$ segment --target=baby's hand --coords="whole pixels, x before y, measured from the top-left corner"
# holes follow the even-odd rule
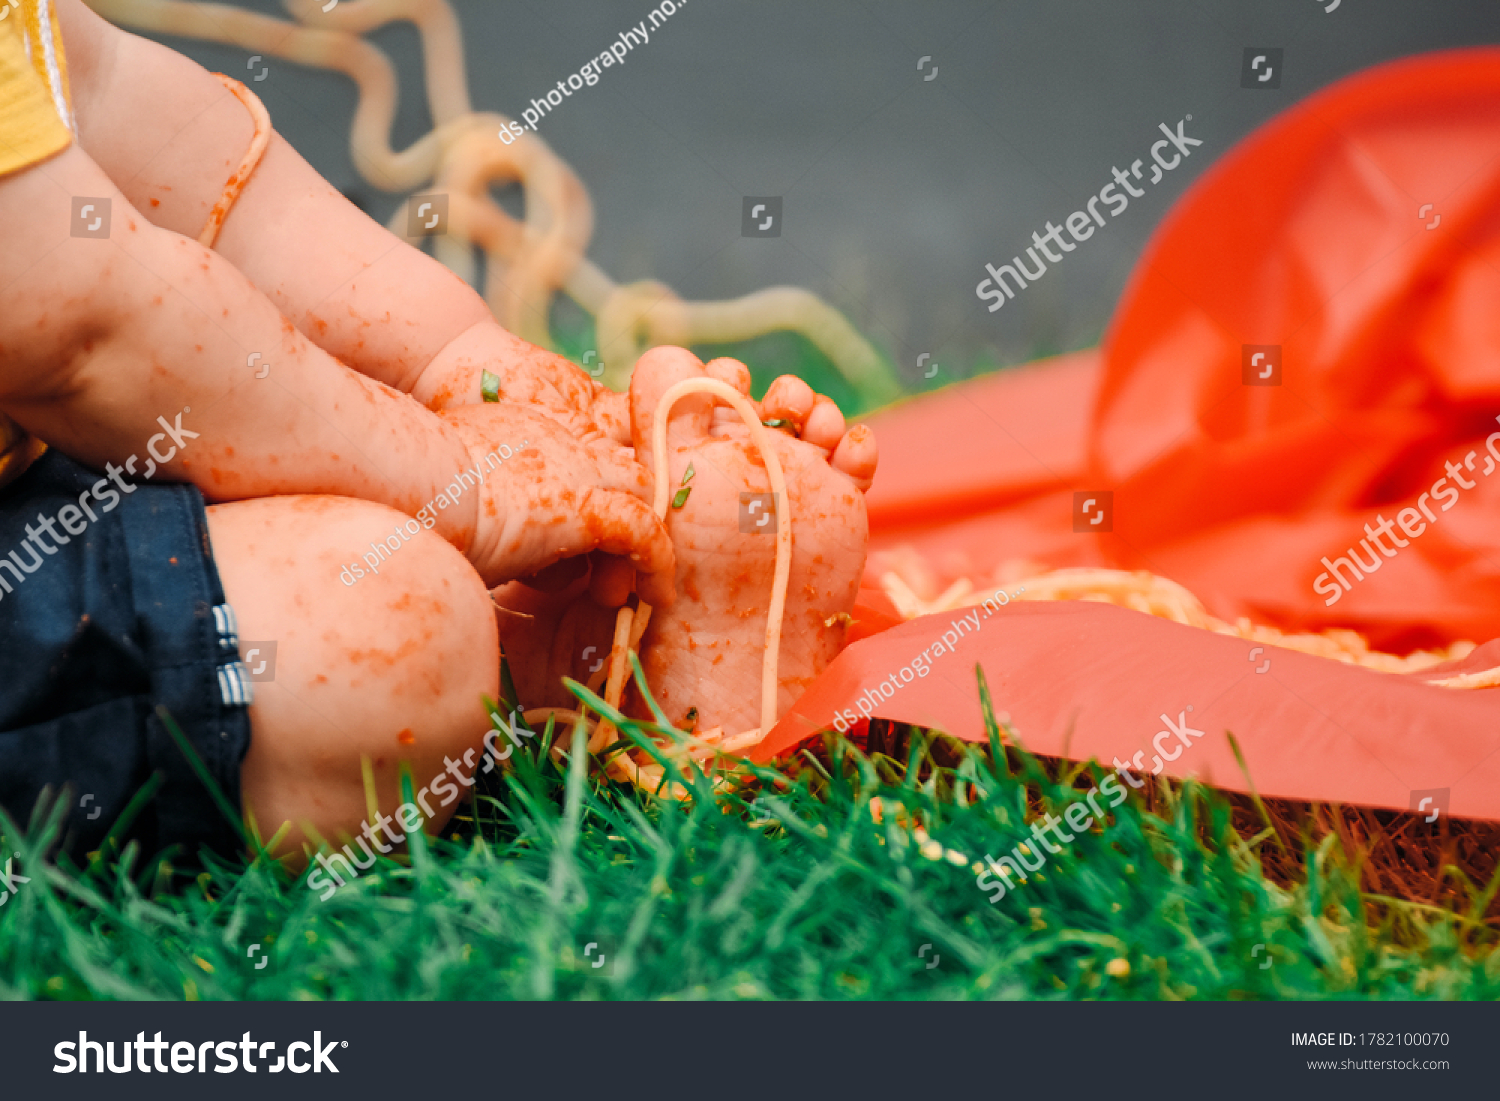
[[[565,358],[515,337],[491,320],[474,326],[451,343],[426,367],[410,389],[412,396],[438,413],[483,401],[486,383],[497,388],[499,401],[538,408],[566,427],[574,438],[587,441],[602,436],[624,445],[631,440],[627,397],[610,390]]]
[[[466,554],[489,586],[530,576],[559,561],[598,550],[628,559],[635,566],[640,597],[651,604],[670,604],[675,596],[675,560],[671,540],[645,500],[649,491],[648,476],[626,448],[604,437],[581,444],[554,420],[539,411],[507,402],[455,408],[441,414],[442,419],[462,436],[470,452],[472,480],[482,474],[475,534]]]
[[[598,433],[620,444],[628,444],[630,437],[628,398],[599,383],[570,361],[558,354],[518,341],[519,349],[499,368],[501,381],[499,389],[502,400],[539,407],[570,429],[575,437],[588,438]]]

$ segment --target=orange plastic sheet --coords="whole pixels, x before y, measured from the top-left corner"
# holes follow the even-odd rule
[[[1164,770],[1244,790],[1223,730],[1236,733],[1260,794],[1408,809],[1428,789],[1451,792],[1450,813],[1500,820],[1500,691],[1433,688],[1431,671],[1397,677],[1272,647],[1251,658],[1251,643],[1098,603],[1009,604],[933,656],[959,612],[902,623],[873,587],[895,552],[914,548],[939,585],[956,578],[985,579],[1004,561],[1149,570],[1190,588],[1215,616],[1299,631],[1351,627],[1388,652],[1500,638],[1500,463],[1500,263],[1500,49],[1471,49],[1405,59],[1351,77],[1297,104],[1224,155],[1181,200],[1146,247],[1102,347],[950,388],[873,417],[883,465],[870,499],[872,558],[851,644],[757,750],[768,757],[866,704],[872,714],[984,738],[972,669],[980,662],[1018,738],[1034,752],[1140,764]],[[1075,533],[1073,494],[1113,494],[1112,532]],[[1442,669],[1467,672],[1500,664],[1500,642]],[[1176,736],[1180,714],[1206,735]],[[1256,382],[1269,361],[1275,385]],[[910,668],[925,650],[928,674]]]

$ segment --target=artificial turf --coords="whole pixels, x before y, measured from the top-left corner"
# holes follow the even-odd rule
[[[43,807],[23,833],[7,820],[0,848],[30,877],[0,910],[0,995],[9,998],[213,999],[804,998],[1494,998],[1500,995],[1500,959],[1482,915],[1490,896],[1473,887],[1471,905],[1450,910],[1360,895],[1357,868],[1331,835],[1306,854],[1301,881],[1278,887],[1260,864],[1272,831],[1247,841],[1233,826],[1226,798],[1191,782],[1157,788],[1154,813],[1133,792],[1102,827],[1084,833],[994,905],[976,883],[975,863],[1031,839],[1027,823],[1082,797],[1097,769],[1047,767],[1011,743],[974,747],[922,731],[894,731],[907,748],[899,759],[837,738],[775,769],[744,766],[735,791],[715,793],[700,773],[689,801],[648,795],[546,751],[550,741],[571,745],[570,729],[546,730],[483,780],[465,817],[405,857],[386,858],[328,899],[265,859],[183,877],[133,849],[70,871],[40,860],[54,830]],[[640,741],[654,731],[628,723],[624,733]]]

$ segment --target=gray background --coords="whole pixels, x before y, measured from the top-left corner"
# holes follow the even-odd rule
[[[1383,60],[1445,47],[1500,42],[1500,5],[1493,0],[1343,0],[1329,13],[1326,0],[688,0],[650,39],[543,120],[539,133],[580,174],[597,204],[591,258],[619,281],[659,278],[688,298],[728,298],[782,282],[809,287],[837,306],[896,363],[908,387],[922,390],[999,365],[1097,343],[1139,252],[1161,216],[1195,178],[1250,130],[1321,86]],[[516,115],[652,10],[647,0],[453,0],[464,31],[473,105]],[[1050,218],[1056,224],[1137,157],[1147,158],[1159,126],[1190,115],[1187,133],[1205,141],[1185,163],[1005,308],[991,315],[974,294],[986,261],[1005,262]],[[346,148],[355,88],[339,74],[309,70],[272,58],[269,78],[254,85],[282,133],[331,181],[384,222],[399,201],[358,179]],[[371,36],[398,64],[403,92],[391,144],[401,149],[429,129],[415,29],[401,24]],[[741,198],[746,195],[784,196],[784,233],[778,240],[741,238]],[[1240,88],[1242,56],[1246,46],[1283,47],[1284,69],[1279,90]],[[164,38],[211,68],[242,76],[249,51]],[[915,367],[919,353],[930,352],[942,370],[928,382]],[[927,82],[915,65],[930,54],[939,75]],[[275,3],[246,0],[241,6],[278,14]],[[501,192],[506,207],[519,213],[519,197]]]

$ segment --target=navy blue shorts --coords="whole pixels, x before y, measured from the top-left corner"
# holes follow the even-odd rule
[[[238,656],[235,624],[214,563],[202,497],[192,486],[140,483],[127,493],[53,449],[0,494],[0,806],[23,830],[46,787],[70,800],[62,847],[76,858],[97,849],[134,796],[159,773],[161,785],[124,834],[141,842],[146,858],[174,844],[194,858],[202,845],[228,858],[243,850],[235,829],[158,716],[161,707],[174,719],[235,813],[240,811],[240,768],[250,742],[248,678]]]

